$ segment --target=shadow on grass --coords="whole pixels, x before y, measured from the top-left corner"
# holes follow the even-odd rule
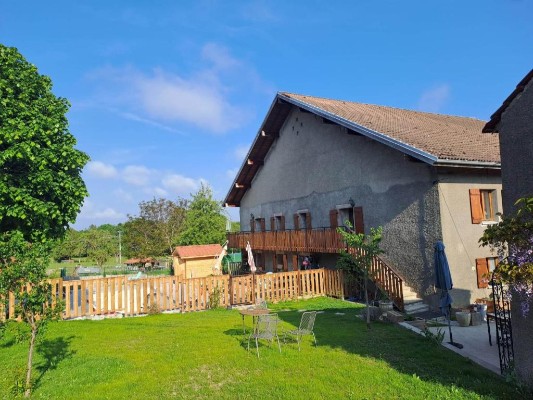
[[[56,369],[60,362],[75,355],[77,353],[70,349],[70,345],[75,336],[71,336],[67,337],[60,337],[52,339],[47,339],[40,342],[36,349],[38,354],[43,358],[43,362],[37,365],[35,369],[40,373],[35,380],[34,388],[37,388],[46,372],[52,370]]]
[[[324,346],[334,348],[341,348],[347,352],[367,358],[371,358],[384,361],[392,368],[403,374],[450,387],[455,386],[474,392],[479,395],[497,398],[511,398],[517,395],[517,389],[507,383],[503,379],[475,364],[471,361],[427,340],[422,336],[406,330],[399,326],[381,322],[373,322],[369,331],[364,321],[356,316],[362,310],[353,308],[316,308],[323,313],[317,315],[314,332],[316,336],[318,347]],[[292,310],[288,311],[272,310],[278,313],[280,320],[296,327],[300,324],[301,312]],[[302,345],[302,352],[305,347],[314,345],[310,342]],[[308,311],[314,310],[311,306]]]

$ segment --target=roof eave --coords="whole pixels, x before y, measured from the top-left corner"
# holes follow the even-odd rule
[[[296,106],[304,109],[329,120],[333,121],[342,126],[350,129],[358,133],[402,152],[406,154],[429,164],[432,165],[439,159],[434,155],[392,138],[386,135],[350,121],[322,109],[309,104],[278,93],[278,96],[284,100]]]
[[[247,163],[247,161],[250,157],[251,152],[258,140],[263,130],[265,125],[273,110],[278,101],[279,94],[277,94],[272,102],[268,111],[256,135],[252,144],[249,148],[247,153],[235,177],[229,190],[226,195],[223,203],[225,206],[229,206],[233,207],[238,206],[241,204],[230,204],[228,201],[231,193],[237,185],[237,179]],[[243,188],[246,192],[249,188]]]
[[[496,169],[501,169],[501,163],[497,162],[476,161],[468,160],[439,159],[432,165],[437,166],[435,167],[442,166],[450,167],[473,168]]]
[[[519,94],[521,93],[533,78],[533,68],[517,85],[513,92],[507,97],[499,108],[491,115],[491,119],[487,123],[482,130],[483,133],[494,133],[499,132],[499,127],[502,115]]]

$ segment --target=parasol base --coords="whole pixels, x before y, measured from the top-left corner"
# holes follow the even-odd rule
[[[451,342],[446,342],[449,344],[460,349],[462,349],[464,346],[462,344],[455,342],[449,341]]]

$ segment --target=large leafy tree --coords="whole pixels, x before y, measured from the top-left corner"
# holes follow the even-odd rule
[[[180,199],[173,201],[161,198],[155,199],[148,201],[142,201],[139,205],[139,216],[129,216],[128,221],[124,225],[125,234],[124,239],[125,246],[129,255],[141,257],[154,256],[171,255],[178,241],[178,237],[181,232],[187,211],[188,201],[184,199]]]
[[[81,244],[85,249],[87,256],[91,258],[99,267],[102,267],[109,258],[116,254],[118,247],[118,241],[117,237],[113,236],[108,230],[94,227],[81,232]]]
[[[16,49],[0,46],[0,231],[4,232],[16,230],[22,232],[25,238],[30,241],[62,237],[70,221],[74,221],[87,194],[86,188],[80,174],[88,159],[87,155],[74,148],[76,141],[69,131],[66,115],[69,105],[68,100],[53,95],[51,79],[39,74],[36,67],[26,61]]]
[[[179,239],[181,245],[209,244],[216,243],[223,243],[226,236],[226,218],[223,214],[222,204],[213,198],[212,190],[209,186],[202,184],[198,192],[194,194],[185,218],[183,229]]]
[[[10,292],[14,293],[17,305],[16,312],[31,328],[26,379],[25,395],[29,397],[31,390],[32,357],[36,338],[49,319],[58,316],[59,308],[48,304],[52,294],[50,285],[45,281],[47,263],[49,259],[52,241],[62,237],[70,222],[74,221],[88,192],[81,177],[81,171],[88,160],[88,155],[74,148],[76,141],[69,131],[66,115],[69,105],[66,99],[53,95],[51,79],[39,74],[37,68],[26,60],[16,49],[0,45],[0,296]]]

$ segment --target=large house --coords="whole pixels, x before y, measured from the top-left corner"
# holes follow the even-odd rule
[[[429,303],[434,301],[434,277],[433,256],[435,241],[442,240],[445,244],[454,282],[454,305],[464,305],[489,294],[484,275],[496,262],[489,250],[477,244],[486,225],[497,221],[497,212],[502,212],[500,162],[498,135],[481,133],[485,122],[477,119],[436,114],[278,92],[225,199],[226,205],[240,207],[241,233],[229,234],[229,246],[243,248],[249,240],[254,250],[256,265],[266,271],[296,270],[309,262],[313,266],[334,268],[342,244],[336,229],[348,220],[357,232],[369,232],[370,227],[383,226],[383,258],[393,272]]]

